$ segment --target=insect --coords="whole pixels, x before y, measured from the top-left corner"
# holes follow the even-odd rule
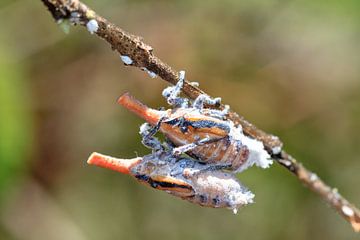
[[[169,152],[162,152],[157,154],[150,154],[145,156],[127,160],[114,158],[97,153],[93,153],[89,158],[87,162],[91,164],[106,168],[130,175],[142,183],[155,189],[164,191],[175,196],[199,205],[207,207],[220,208],[227,208],[232,209],[235,214],[239,207],[249,204],[253,202],[254,195],[241,184],[233,174],[220,171],[209,171],[205,165],[188,158],[183,158],[177,159]]]
[[[144,145],[157,151],[162,149],[162,145],[153,135],[158,131],[163,133],[172,147],[172,152],[175,157],[185,153],[201,162],[207,163],[214,169],[227,169],[238,173],[255,164],[260,167],[267,168],[272,162],[262,143],[243,134],[240,126],[236,127],[232,121],[226,119],[228,107],[221,111],[212,109],[204,108],[204,103],[215,105],[220,103],[220,98],[211,99],[208,95],[200,95],[192,104],[186,99],[178,96],[185,80],[185,72],[180,72],[179,82],[175,86],[166,88],[163,93],[167,100],[174,108],[166,110],[156,110],[148,107],[133,97],[128,93],[123,94],[118,100],[118,103],[136,114],[148,122],[140,127],[140,134],[144,137],[142,141]]]

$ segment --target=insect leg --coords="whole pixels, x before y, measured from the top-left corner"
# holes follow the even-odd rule
[[[207,137],[192,143],[188,144],[178,147],[174,148],[173,151],[173,155],[178,156],[182,154],[192,150],[199,146],[215,142],[220,140],[224,138],[209,138]]]
[[[173,149],[173,155],[178,156],[180,156],[182,154],[192,150],[198,146],[198,144],[194,143],[189,143],[191,144],[182,145],[184,146],[177,147]]]
[[[157,138],[153,136],[152,131],[153,127],[148,123],[144,123],[140,128],[140,134],[142,137],[142,144],[147,147],[156,151],[158,150],[162,150],[162,148],[163,148],[161,143]]]
[[[233,168],[232,169],[232,164],[226,164],[222,165],[211,165],[206,168],[199,171],[199,173],[207,171],[211,171],[226,170],[232,170]]]
[[[197,109],[203,109],[203,107],[205,103],[211,105],[219,105],[221,103],[221,99],[220,97],[216,98],[212,98],[205,94],[202,94],[198,96],[193,103],[193,107]]]
[[[155,137],[154,136],[157,132],[159,129],[162,122],[165,118],[166,117],[162,117],[155,126],[150,125],[149,123],[145,123],[141,125],[140,130],[139,132],[142,137],[142,141],[143,145],[156,151],[160,150],[164,150],[164,147],[163,147],[161,142]]]
[[[162,122],[167,118],[163,116],[163,118],[162,116],[154,127],[151,127],[150,132],[149,130],[149,135],[152,136],[156,134],[159,130]]]
[[[185,168],[183,172],[183,176],[186,178],[196,177],[197,176],[200,174],[202,174],[208,172],[216,171],[229,170],[233,170],[232,165],[230,164],[228,165],[208,165],[204,168],[200,169],[189,168]]]
[[[187,178],[191,177],[195,177],[200,174],[207,172],[215,171],[232,170],[233,170],[232,165],[230,164],[226,165],[209,165],[206,167],[202,169],[194,171],[190,169],[186,169],[184,173],[185,177]]]
[[[223,120],[228,113],[230,108],[229,105],[225,105],[223,110],[209,109],[207,109],[206,114],[207,115]]]
[[[185,71],[180,71],[179,74],[179,80],[175,86],[168,87],[163,90],[162,94],[166,99],[168,103],[169,104],[175,107],[187,107],[188,103],[188,100],[183,98],[179,97],[181,90],[183,87],[185,79]]]

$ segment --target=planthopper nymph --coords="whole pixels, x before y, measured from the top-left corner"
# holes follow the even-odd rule
[[[265,168],[269,167],[272,163],[270,156],[264,148],[262,143],[243,134],[241,126],[237,126],[231,121],[226,118],[228,107],[223,110],[219,110],[204,108],[204,103],[214,105],[219,104],[220,98],[212,99],[205,94],[201,95],[190,104],[189,99],[178,97],[184,80],[184,73],[181,71],[179,83],[175,86],[166,88],[162,93],[166,98],[168,103],[172,105],[173,109],[163,110],[156,110],[148,107],[132,96],[128,93],[123,94],[118,100],[118,103],[136,114],[142,118],[147,122],[140,129],[143,144],[148,147],[154,149],[158,148],[162,144],[153,137],[157,131],[163,133],[172,147],[173,156],[179,156],[184,153],[201,162],[210,164],[216,169],[226,169],[236,172],[240,172],[255,164],[260,167]]]
[[[113,170],[130,175],[140,182],[155,189],[165,191],[170,194],[199,205],[207,207],[232,209],[235,214],[241,206],[249,204],[253,202],[254,195],[241,184],[233,174],[217,170],[209,170],[206,165],[200,163],[188,158],[175,159],[171,154],[164,152],[152,154],[132,159],[120,159],[103,155],[98,153],[94,153],[88,158],[88,163]]]

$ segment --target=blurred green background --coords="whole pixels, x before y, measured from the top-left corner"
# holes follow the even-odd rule
[[[159,79],[150,79],[147,74],[131,67],[124,67],[118,56],[107,44],[80,27],[72,27],[67,36],[55,23],[40,1],[26,0],[0,0],[1,27],[0,32],[0,239],[10,240],[69,239],[75,240],[154,239],[360,239],[346,222],[314,194],[304,187],[287,171],[276,164],[268,170],[252,168],[237,177],[256,194],[256,203],[243,209],[235,216],[229,210],[201,208],[161,192],[146,188],[128,177],[85,164],[87,157],[94,151],[125,158],[150,152],[140,144],[138,128],[142,121],[115,103],[117,97],[127,90],[152,107],[166,106],[160,92],[167,85]],[[333,1],[228,0],[218,1],[171,1],[111,0],[101,1],[85,1],[98,12],[131,33],[141,35],[155,50],[155,54],[173,67],[186,70],[188,80],[200,82],[200,86],[213,96],[221,96],[224,102],[261,128],[280,137],[284,141],[286,150],[293,155],[358,206],[360,205],[360,146],[360,4],[359,0]]]

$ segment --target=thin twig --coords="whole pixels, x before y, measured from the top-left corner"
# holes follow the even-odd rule
[[[131,34],[123,30],[96,13],[83,3],[77,0],[41,0],[46,6],[56,21],[68,19],[77,14],[79,20],[79,24],[85,26],[88,21],[93,19],[97,22],[99,27],[96,32],[98,36],[106,41],[110,44],[112,49],[117,51],[120,55],[130,57],[132,61],[131,65],[137,67],[153,72],[164,80],[172,84],[176,84],[178,80],[178,73],[169,66],[154,55],[152,47],[144,43],[140,37]],[[266,133],[247,121],[243,117],[232,111],[230,111],[228,118],[236,123],[241,125],[245,134],[250,136],[262,142],[269,153],[278,163],[290,171],[304,184],[323,199],[341,215],[346,220],[350,223],[356,232],[360,232],[360,211],[339,194],[337,190],[328,186],[314,173],[310,171],[283,150],[281,152],[282,143],[278,137]],[[182,90],[190,99],[194,99],[205,92],[186,81]],[[225,107],[221,104],[220,108]]]

